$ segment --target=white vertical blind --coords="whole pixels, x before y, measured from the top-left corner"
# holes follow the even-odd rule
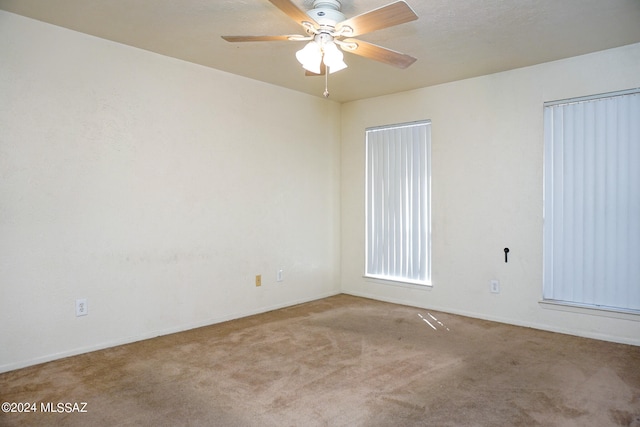
[[[371,128],[366,130],[366,156],[367,160],[366,181],[366,276],[423,284],[428,284],[430,277],[430,165],[429,161],[430,141],[430,122],[425,121],[380,128]]]
[[[543,299],[626,310],[640,310],[640,91],[627,92],[545,105],[544,112],[545,140],[544,265]]]

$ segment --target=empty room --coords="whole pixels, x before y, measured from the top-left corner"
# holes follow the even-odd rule
[[[0,426],[640,426],[640,2],[636,0],[406,0],[187,0],[176,2],[145,0],[0,0]]]

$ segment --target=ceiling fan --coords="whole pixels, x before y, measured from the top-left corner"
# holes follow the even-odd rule
[[[307,35],[253,36],[222,36],[226,41],[233,42],[282,41],[308,41],[304,48],[296,52],[296,57],[306,71],[306,75],[324,75],[342,70],[347,67],[343,59],[343,55],[338,46],[344,51],[404,69],[417,61],[414,57],[353,38],[353,37],[415,20],[419,18],[405,1],[398,1],[348,19],[340,12],[341,4],[339,0],[314,0],[313,9],[306,12],[297,7],[291,0],[268,0],[274,5],[302,26]]]

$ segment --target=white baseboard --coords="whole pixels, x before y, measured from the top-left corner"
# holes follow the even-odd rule
[[[511,325],[536,329],[551,332],[605,341],[631,345],[640,346],[640,336],[636,339],[624,337],[620,337],[594,332],[572,330],[550,325],[533,322],[527,322],[496,316],[487,315],[480,313],[422,304],[396,298],[389,298],[363,292],[359,292],[343,291],[344,294],[386,302],[419,308],[428,309],[441,312],[479,319],[497,322]]]
[[[57,353],[45,355],[22,361],[0,365],[0,373],[6,372],[40,364],[64,358],[78,355],[145,340],[207,326],[228,321],[246,317],[317,300],[341,294],[339,291],[317,295],[312,297],[289,301],[256,309],[236,313],[229,315],[211,318],[203,321],[160,330],[151,331],[147,333],[139,335],[126,337],[90,346],[77,348]]]

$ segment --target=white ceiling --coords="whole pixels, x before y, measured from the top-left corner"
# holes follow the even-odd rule
[[[416,63],[404,70],[346,53],[345,58],[349,68],[329,76],[330,99],[343,102],[407,90],[526,66],[640,42],[640,0],[406,0],[418,16],[419,20],[363,35],[358,38],[419,58]],[[1,9],[85,33],[317,96],[323,96],[324,77],[306,77],[294,54],[305,42],[279,42],[229,43],[221,39],[221,35],[265,35],[302,34],[301,27],[266,0],[0,0]],[[342,0],[342,11],[348,18],[388,4],[392,0]],[[313,0],[292,0],[303,10],[312,8]]]

